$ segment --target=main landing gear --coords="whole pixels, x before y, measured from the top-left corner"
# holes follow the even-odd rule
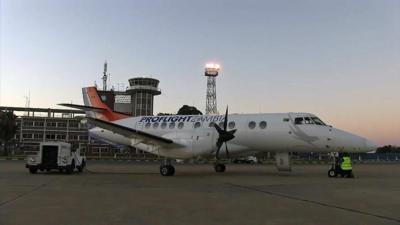
[[[171,160],[169,159],[165,159],[161,165],[160,166],[160,174],[163,176],[173,176],[175,173],[175,169],[173,165],[171,164]]]
[[[218,173],[226,172],[225,171],[226,168],[224,164],[220,163],[216,163],[214,166],[215,171]]]

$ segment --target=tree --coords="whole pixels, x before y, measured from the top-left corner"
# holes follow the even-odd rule
[[[5,144],[4,145],[4,155],[8,156],[8,151],[7,147],[8,143],[14,136],[17,130],[16,117],[11,111],[0,111],[0,142]]]
[[[174,114],[168,113],[158,113],[157,116],[169,116]]]
[[[177,114],[180,115],[202,115],[202,112],[197,109],[197,108],[193,106],[184,105],[179,109]]]
[[[400,152],[400,147],[398,147],[390,145],[385,145],[387,146],[384,146],[377,148],[377,153],[396,153]]]

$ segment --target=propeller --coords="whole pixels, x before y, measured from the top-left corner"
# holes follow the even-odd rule
[[[217,147],[216,155],[217,161],[219,158],[219,152],[224,142],[225,144],[225,149],[228,159],[229,157],[229,153],[228,148],[226,143],[231,140],[235,137],[234,134],[237,130],[238,129],[236,129],[229,131],[227,130],[228,120],[228,106],[226,109],[225,118],[223,126],[223,129],[217,124],[215,122],[214,126],[216,129],[219,135],[216,145]]]

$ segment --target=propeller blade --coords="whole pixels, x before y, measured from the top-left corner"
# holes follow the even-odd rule
[[[235,135],[233,134],[238,130],[236,129],[232,130],[227,132],[230,133],[231,135]]]
[[[216,159],[219,160],[219,154],[222,146],[225,142],[225,147],[226,155],[229,159],[230,157],[229,151],[227,145],[227,141],[229,141],[236,137],[234,135],[237,130],[238,129],[236,129],[229,131],[227,130],[228,122],[228,106],[227,106],[224,120],[223,127],[222,129],[218,124],[214,123],[213,125],[215,129],[216,129],[219,135],[217,140],[216,147],[217,147],[216,154]]]
[[[230,158],[228,149],[227,144],[227,142],[225,142],[225,148],[227,157]]]
[[[223,142],[220,142],[218,139],[216,146],[217,144],[216,158],[217,159],[219,159],[219,153],[222,146]]]
[[[223,133],[223,131],[219,126],[219,124],[218,126],[215,122],[214,125],[214,126],[219,134]]]
[[[227,105],[226,111],[224,123],[224,131],[227,131],[228,115],[228,107]]]

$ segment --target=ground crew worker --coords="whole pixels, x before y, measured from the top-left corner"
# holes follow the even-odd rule
[[[343,153],[343,156],[340,161],[340,168],[344,177],[352,178],[354,177],[352,171],[352,166],[351,159],[348,153]]]

